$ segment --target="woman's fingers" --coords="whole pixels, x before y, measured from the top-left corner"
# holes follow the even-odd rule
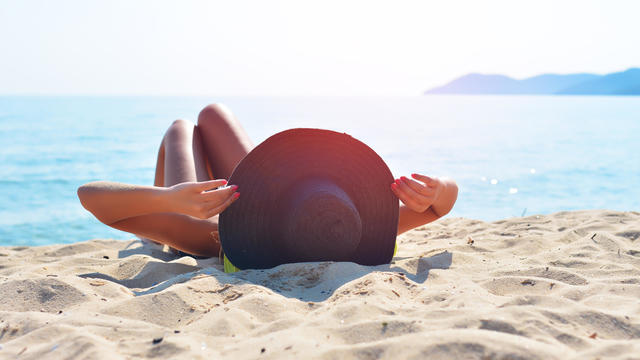
[[[395,182],[398,187],[402,192],[406,193],[409,197],[413,199],[417,199],[423,196],[418,192],[412,189],[406,182],[399,179],[395,181]]]
[[[406,204],[407,201],[411,201],[410,200],[406,194],[401,191],[396,183],[392,183],[391,186],[391,188],[394,193],[402,202]]]
[[[422,195],[424,196],[428,196],[432,195],[432,190],[425,185],[422,184],[416,181],[403,176],[402,175],[401,179],[408,187],[417,193]]]
[[[219,202],[229,197],[239,188],[236,184],[231,186],[223,187],[218,189],[206,192],[201,195],[204,201],[217,201]]]
[[[392,186],[393,191],[406,206],[412,210],[420,213],[426,211],[434,202],[442,188],[440,180],[419,174],[412,174],[412,177],[418,181],[402,176],[401,178],[396,180]]]
[[[196,187],[195,187],[197,191],[201,192],[216,189],[227,184],[227,181],[223,179],[219,179],[215,180],[212,180],[200,182],[197,183]]]
[[[231,196],[225,200],[225,202],[212,209],[209,210],[207,214],[206,218],[210,218],[221,213],[223,211],[234,202],[239,198],[240,194],[238,191]]]
[[[415,195],[408,193],[408,191],[412,191],[406,186],[402,187],[396,182],[391,185],[392,190],[397,197],[408,207],[416,212],[420,212],[425,211],[427,207],[423,205],[418,201],[416,199]]]
[[[423,175],[414,173],[414,174],[411,175],[414,179],[419,180],[423,182],[429,186],[432,187],[436,185],[437,185],[437,181],[433,178]]]

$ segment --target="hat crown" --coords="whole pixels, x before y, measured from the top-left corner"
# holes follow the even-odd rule
[[[281,235],[282,246],[287,252],[287,257],[296,261],[324,261],[328,260],[341,261],[349,259],[359,246],[362,235],[362,225],[360,215],[350,196],[331,179],[315,177],[301,180],[292,187],[283,209],[286,220],[286,224]]]

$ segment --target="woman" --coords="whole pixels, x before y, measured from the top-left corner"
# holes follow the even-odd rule
[[[154,186],[144,186],[102,181],[85,184],[78,189],[78,195],[83,206],[104,224],[166,245],[192,255],[212,257],[220,254],[220,244],[218,236],[218,215],[240,197],[241,188],[226,182],[235,167],[253,148],[252,142],[228,108],[218,103],[206,107],[199,113],[197,126],[186,120],[177,120],[170,126],[161,142],[157,160]],[[412,178],[402,177],[390,185],[392,191],[403,203],[399,208],[398,234],[436,220],[449,212],[457,199],[457,185],[453,180],[412,174]]]

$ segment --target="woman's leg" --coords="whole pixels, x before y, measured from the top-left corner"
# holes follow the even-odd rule
[[[251,150],[254,146],[245,131],[235,117],[227,107],[221,104],[212,104],[205,107],[199,114],[197,127],[203,143],[205,152],[212,170],[213,178],[224,179],[229,179],[234,168]]]
[[[164,159],[164,167],[163,182],[162,186],[167,187],[180,183],[202,181],[210,180],[206,167],[205,156],[201,138],[194,124],[189,121],[183,120],[176,120],[169,128],[163,139]]]
[[[155,173],[154,186],[165,187],[169,187],[178,183],[210,180],[206,167],[205,157],[201,138],[195,126],[190,121],[184,120],[176,120],[169,128],[162,139],[158,153]]]
[[[201,181],[210,179],[207,170],[205,155],[212,170],[214,178],[229,178],[236,164],[254,147],[246,133],[230,111],[223,105],[213,104],[204,108],[199,115],[197,128],[189,122],[182,120],[175,121],[164,136],[159,150],[154,183],[155,186],[168,186],[187,181]],[[217,237],[218,216],[203,221],[186,215],[166,213],[157,213],[122,220],[112,226],[117,228],[170,246],[194,255],[217,256],[221,245]]]
[[[217,234],[217,216],[206,220],[197,219],[186,215],[169,213],[156,213],[125,219],[113,225],[114,227],[170,246],[194,255],[217,256],[220,246],[217,237],[212,236],[212,232]],[[201,139],[195,126],[190,122],[183,120],[177,120],[168,129],[163,139],[159,151],[154,186],[170,186],[181,182],[209,180]]]

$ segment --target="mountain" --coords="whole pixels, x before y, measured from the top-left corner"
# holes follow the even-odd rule
[[[582,83],[577,83],[558,92],[560,94],[591,95],[589,94],[608,95],[640,95],[640,68],[632,68],[622,72],[614,73],[601,76]]]
[[[640,68],[632,68],[625,71],[603,75],[583,73],[563,75],[553,74],[545,74],[519,80],[502,75],[487,75],[474,73],[463,76],[442,86],[427,90],[424,94],[526,94],[565,95],[640,95]]]
[[[571,86],[593,80],[598,78],[598,75],[590,74],[572,74],[566,75],[548,74],[545,74],[518,81],[523,84],[526,89],[530,89],[530,93],[537,94],[550,94],[557,93]]]

